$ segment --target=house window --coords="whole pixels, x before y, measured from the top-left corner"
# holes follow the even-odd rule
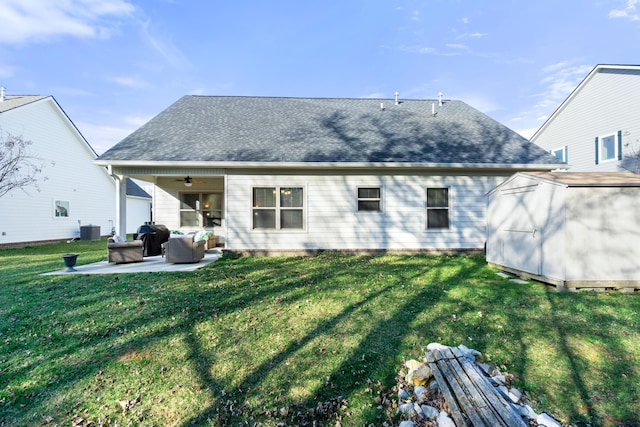
[[[427,213],[427,229],[448,229],[450,225],[449,218],[449,212],[450,208],[449,203],[449,193],[448,188],[427,188],[427,201],[426,205]]]
[[[551,154],[553,155],[560,160],[566,163],[568,162],[568,148],[569,147],[565,146],[564,147],[553,150],[551,150]]]
[[[357,190],[357,211],[381,211],[381,191],[380,187],[359,187]]]
[[[304,229],[304,200],[302,187],[254,187],[253,192],[252,212],[253,220],[252,229]]]
[[[54,213],[55,217],[69,217],[69,208],[70,204],[69,201],[65,201],[57,200],[54,203]]]
[[[597,164],[608,161],[615,160],[622,160],[622,131],[618,131],[617,133],[595,138],[595,163]]]
[[[606,136],[600,138],[599,150],[600,156],[599,160],[602,161],[612,160],[616,158],[617,154],[616,149],[617,149],[616,138],[615,134],[610,135]]]
[[[211,228],[221,225],[222,211],[222,194],[218,193],[180,193],[180,227],[186,227]]]

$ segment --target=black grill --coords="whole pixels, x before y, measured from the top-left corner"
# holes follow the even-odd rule
[[[134,235],[134,239],[143,241],[143,256],[153,256],[162,254],[162,249],[161,245],[169,239],[169,235],[170,233],[166,226],[159,224],[145,224],[140,226]]]

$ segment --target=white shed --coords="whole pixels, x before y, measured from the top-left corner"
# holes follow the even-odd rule
[[[622,172],[532,172],[515,174],[487,194],[487,233],[486,256],[488,262],[504,270],[562,287],[575,288],[640,288],[640,175]]]

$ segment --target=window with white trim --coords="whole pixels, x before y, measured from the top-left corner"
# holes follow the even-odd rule
[[[448,229],[450,226],[450,221],[449,188],[427,188],[426,203],[427,225],[427,229]]]
[[[596,159],[596,164],[603,162],[618,160],[622,160],[622,131],[610,134],[604,136],[596,137],[595,141]]]
[[[304,229],[304,192],[302,187],[285,187],[276,186],[274,187],[254,187],[252,191],[252,229],[274,229],[278,230],[297,229]]]
[[[358,212],[365,211],[381,211],[382,206],[381,201],[381,187],[357,187],[357,208]]]
[[[70,203],[69,201],[55,200],[54,205],[54,216],[57,218],[69,217],[70,213],[69,214]]]
[[[568,148],[569,147],[565,146],[564,147],[551,150],[551,154],[553,155],[560,160],[566,163],[568,162]]]
[[[222,193],[197,193],[185,192],[179,194],[180,204],[180,227],[187,227],[210,228],[221,225],[222,213]]]

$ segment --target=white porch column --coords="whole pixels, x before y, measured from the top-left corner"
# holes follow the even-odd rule
[[[127,188],[126,183],[127,177],[118,175],[119,176],[115,176],[116,186],[116,211],[115,234],[126,240],[126,190]]]

